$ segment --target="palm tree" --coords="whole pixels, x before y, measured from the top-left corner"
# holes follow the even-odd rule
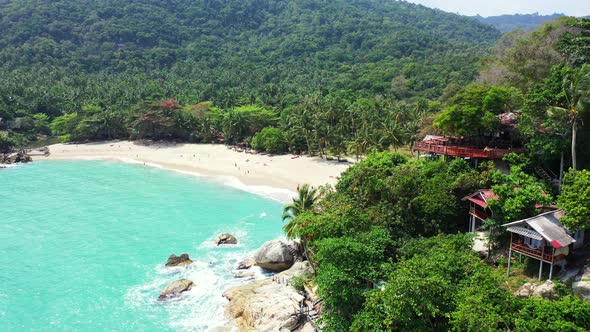
[[[305,184],[297,188],[298,196],[299,197],[293,198],[292,203],[285,206],[282,217],[283,221],[289,220],[288,221],[283,228],[288,238],[295,238],[298,224],[295,217],[302,213],[313,209],[319,198],[318,189],[312,187],[308,184]]]
[[[575,170],[577,166],[576,147],[577,129],[582,113],[590,109],[590,65],[585,64],[578,70],[574,70],[568,71],[563,80],[563,91],[566,98],[566,108],[555,106],[549,108],[549,115],[564,114],[567,121],[571,127],[571,142],[572,168]]]

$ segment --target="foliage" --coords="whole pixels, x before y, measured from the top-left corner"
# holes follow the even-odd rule
[[[561,193],[558,197],[557,204],[559,207],[565,210],[566,214],[560,221],[571,231],[590,229],[590,170],[581,170],[577,171],[570,169],[565,175]]]
[[[583,44],[577,38],[587,35],[590,30],[587,19],[579,19],[567,17],[562,17],[544,25],[532,33],[519,30],[504,35],[497,44],[494,56],[488,60],[484,70],[480,74],[480,81],[487,84],[517,87],[526,93],[531,87],[549,77],[552,67],[563,64],[567,61],[576,58],[574,54]],[[570,47],[576,43],[578,47]]]
[[[294,218],[307,211],[313,210],[319,198],[318,189],[314,188],[307,184],[297,187],[297,197],[292,199],[292,203],[285,206],[282,217],[283,221],[288,220],[283,229],[288,237],[292,238],[296,237],[298,225]]]
[[[375,226],[368,231],[349,236],[334,238],[327,238],[317,241],[314,247],[317,253],[315,257],[318,265],[315,281],[319,288],[318,295],[324,299],[324,304],[331,309],[329,314],[324,317],[328,326],[328,330],[339,330],[343,325],[347,325],[353,314],[360,309],[364,300],[363,295],[366,289],[378,281],[381,274],[380,266],[388,246],[390,245],[390,238],[386,230]]]
[[[377,289],[369,292],[362,311],[357,314],[351,329],[353,331],[382,331],[405,330],[419,331],[436,330],[449,330],[448,317],[454,310],[456,306],[455,301],[456,294],[464,287],[464,283],[471,278],[474,271],[485,268],[482,263],[470,248],[472,242],[465,234],[456,236],[436,237],[430,239],[416,240],[409,243],[410,248],[404,250],[406,256],[392,266],[384,290]]]
[[[16,140],[15,139],[4,132],[0,131],[0,153],[5,153],[11,151],[17,144]]]
[[[539,15],[537,12],[532,14],[521,14],[503,15],[483,17],[478,15],[478,16],[473,17],[483,23],[489,24],[493,26],[503,33],[510,32],[516,30],[526,30],[530,31],[535,30],[545,23],[563,16],[563,14],[559,14]]]
[[[316,280],[321,294],[330,309],[323,317],[328,329],[337,331],[346,330],[364,302],[364,295],[371,286],[379,283],[387,275],[380,266],[395,258],[408,239],[420,236],[433,236],[442,232],[452,232],[461,226],[460,198],[481,185],[477,172],[461,159],[450,162],[431,160],[410,160],[396,153],[384,152],[374,152],[364,160],[356,164],[343,173],[336,187],[337,191],[327,195],[315,208],[297,216],[291,222],[297,225],[296,234],[305,241],[311,253],[310,258],[318,265]]]
[[[502,278],[496,273],[489,268],[480,265],[472,273],[470,277],[465,280],[461,288],[457,293],[456,302],[456,306],[450,316],[450,325],[454,331],[505,331],[510,330],[513,325],[515,313],[519,308],[519,301],[511,294],[502,288]]]
[[[540,297],[534,297],[526,300],[515,321],[515,326],[514,331],[583,331],[587,331],[590,326],[590,305],[586,302],[578,297],[570,295],[555,301],[551,301]]]
[[[551,204],[552,198],[542,183],[538,180],[524,171],[525,164],[514,164],[510,166],[510,174],[505,174],[500,171],[496,171],[493,177],[494,184],[491,188],[495,195],[495,198],[488,201],[488,207],[493,212],[494,220],[488,220],[488,226],[494,229],[505,223],[531,217],[537,214],[539,206],[547,206]],[[506,156],[507,160],[523,159],[513,154]]]
[[[498,127],[499,122],[496,116],[502,113],[512,111],[519,109],[522,104],[522,94],[516,89],[493,86],[489,87],[477,85],[470,85],[447,102],[448,107],[436,117],[434,124],[435,127],[445,133],[460,136],[469,136],[482,135],[483,132],[491,131]]]
[[[349,168],[341,174],[341,178],[336,187],[337,191],[350,196],[356,198],[358,202],[364,205],[373,204],[382,200],[386,199],[386,191],[388,188],[388,179],[395,174],[393,172],[396,166],[406,163],[409,159],[399,154],[393,154],[386,152],[373,152],[363,161]]]
[[[272,127],[266,127],[259,132],[255,134],[252,140],[252,147],[258,150],[265,151],[271,153],[279,153],[287,151],[287,144],[282,131],[278,128]]]

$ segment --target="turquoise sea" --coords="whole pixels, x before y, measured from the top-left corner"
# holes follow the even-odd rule
[[[265,241],[281,236],[281,203],[224,185],[213,180],[145,166],[103,161],[40,161],[0,171],[0,331],[204,331],[224,322],[223,307],[226,301],[222,296],[222,290],[247,281],[232,277],[238,262],[253,252]],[[159,293],[169,282],[181,278],[193,280],[196,286],[177,300],[166,303],[156,301]],[[165,268],[164,264],[170,254],[188,253],[195,262],[187,268]],[[237,246],[217,247],[211,242],[221,232],[233,233],[241,241]]]

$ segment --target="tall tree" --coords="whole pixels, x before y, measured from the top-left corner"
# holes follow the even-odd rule
[[[318,200],[318,189],[312,187],[308,184],[303,184],[302,186],[298,186],[297,191],[297,197],[293,198],[291,203],[285,206],[282,217],[283,221],[288,221],[283,228],[288,238],[294,238],[297,224],[294,218],[307,211],[312,211]]]
[[[557,200],[557,205],[565,210],[566,216],[561,220],[566,227],[572,231],[584,230],[590,228],[590,170],[580,170],[576,171],[572,169],[565,175],[562,191]]]
[[[590,65],[584,64],[581,68],[577,69],[568,68],[564,68],[565,72],[564,78],[562,83],[562,87],[566,102],[565,107],[555,106],[550,107],[548,111],[551,115],[566,119],[570,126],[571,130],[571,145],[572,167],[577,170],[576,144],[578,127],[583,115],[590,110]]]

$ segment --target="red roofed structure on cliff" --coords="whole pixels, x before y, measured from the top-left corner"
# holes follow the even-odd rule
[[[554,265],[558,264],[563,267],[565,264],[565,258],[569,253],[576,241],[570,234],[560,221],[565,214],[563,210],[556,210],[554,211],[546,212],[533,217],[509,223],[503,225],[511,235],[507,273],[510,274],[510,263],[513,251],[514,252],[540,261],[539,274],[540,281],[544,262],[550,265],[549,279],[552,279],[553,269]]]

